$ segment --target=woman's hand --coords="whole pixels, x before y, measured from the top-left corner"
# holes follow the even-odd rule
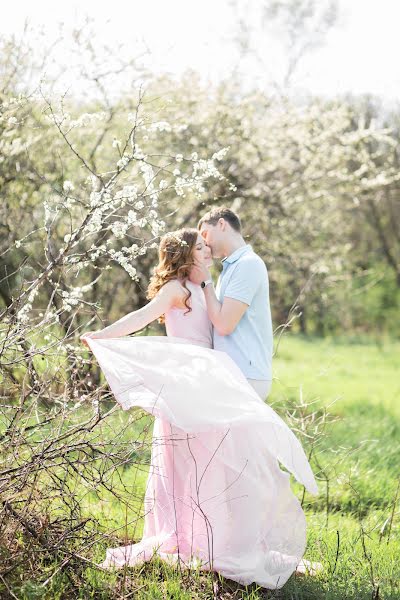
[[[87,332],[80,336],[80,339],[84,345],[90,349],[90,347],[85,338],[100,339],[102,338],[101,331],[100,329],[99,331]]]
[[[207,266],[203,263],[199,261],[195,261],[191,269],[189,274],[189,278],[191,282],[199,285],[201,282],[212,278],[209,270]]]

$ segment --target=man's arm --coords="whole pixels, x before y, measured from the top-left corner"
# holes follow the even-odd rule
[[[208,315],[212,323],[218,334],[223,336],[231,334],[235,329],[247,309],[249,304],[235,298],[229,297],[225,297],[222,303],[217,299],[213,285],[207,285],[204,289],[205,298],[207,306]],[[210,271],[204,266],[197,265],[192,268],[189,279],[195,283],[199,284],[203,281],[211,279]]]
[[[241,301],[226,296],[221,304],[215,293],[214,287],[211,285],[207,285],[204,290],[208,314],[210,319],[219,335],[225,336],[231,334],[235,329],[247,309],[249,305]]]
[[[266,269],[265,265],[261,259],[243,259],[230,268],[234,269],[232,273],[226,274],[229,279],[224,291],[222,304],[218,299],[212,285],[207,285],[204,289],[205,297],[207,305],[208,315],[218,333],[223,336],[231,334],[235,329],[251,303],[261,284],[266,275]],[[190,275],[190,279],[197,283],[211,278],[208,269],[203,266],[197,265],[192,271]]]

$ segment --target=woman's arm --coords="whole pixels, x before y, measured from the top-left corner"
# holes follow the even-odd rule
[[[93,332],[89,332],[80,337],[90,337],[99,339],[121,337],[140,330],[150,323],[158,318],[166,312],[169,308],[182,302],[182,298],[184,298],[185,293],[178,281],[170,281],[162,287],[154,298],[146,305],[140,309],[129,313],[115,322],[101,330]]]

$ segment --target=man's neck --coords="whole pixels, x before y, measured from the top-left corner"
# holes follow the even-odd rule
[[[226,244],[224,249],[225,253],[224,256],[227,257],[229,256],[238,249],[242,247],[246,246],[246,243],[242,236],[238,236],[231,240]]]

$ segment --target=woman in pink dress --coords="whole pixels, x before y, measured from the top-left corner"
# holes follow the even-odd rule
[[[139,406],[155,416],[151,460],[145,495],[144,531],[141,542],[107,550],[103,568],[118,568],[150,560],[154,554],[173,564],[180,561],[183,566],[219,571],[222,575],[245,585],[253,582],[270,589],[280,588],[295,570],[303,572],[313,565],[302,559],[306,545],[306,519],[300,503],[290,488],[290,472],[314,495],[319,494],[315,478],[299,440],[276,412],[260,399],[239,368],[227,354],[212,349],[212,326],[208,317],[203,291],[188,278],[195,263],[211,264],[210,250],[196,229],[183,229],[165,235],[160,242],[159,261],[149,286],[148,296],[151,300],[146,306],[125,316],[102,330],[85,334],[80,338],[94,353],[117,401],[124,410]],[[164,318],[167,336],[127,336],[159,318]],[[282,471],[279,462],[288,470]]]

